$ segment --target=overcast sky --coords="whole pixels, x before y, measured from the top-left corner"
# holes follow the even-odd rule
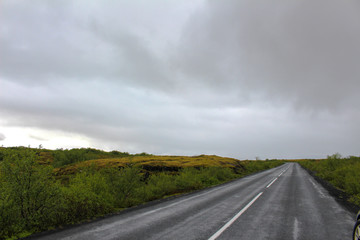
[[[335,0],[258,0],[194,0],[188,1],[166,0],[104,0],[100,1],[78,0],[0,0],[0,146],[42,146],[49,149],[83,147],[132,152],[146,152],[156,154],[187,155],[213,154],[241,159],[268,158],[320,158],[338,152],[344,156],[360,154],[360,2],[356,0],[339,1]]]

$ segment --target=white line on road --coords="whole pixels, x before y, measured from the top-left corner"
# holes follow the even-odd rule
[[[299,227],[299,223],[296,217],[294,221],[293,234],[293,238],[294,240],[298,240],[299,236],[300,229]]]
[[[260,192],[257,196],[252,199],[242,210],[238,213],[228,222],[220,229],[213,235],[207,240],[215,240],[217,238],[229,227],[247,210],[263,193],[264,192]]]
[[[314,183],[314,182],[310,177],[309,180],[317,191],[319,192],[321,198],[327,198],[329,197],[325,195],[318,185]]]
[[[289,169],[289,167],[286,168],[286,169],[281,172],[278,176],[279,177]]]
[[[279,178],[275,178],[270,184],[268,184],[266,188],[268,188]]]

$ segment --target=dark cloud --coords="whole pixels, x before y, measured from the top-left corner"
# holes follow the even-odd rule
[[[357,93],[360,88],[360,44],[360,5],[358,1],[352,1],[340,2],[335,0],[309,1],[276,1],[227,0],[223,1],[207,1],[206,8],[199,9],[190,20],[184,30],[183,40],[176,57],[178,66],[186,77],[198,81],[202,81],[204,85],[218,91],[223,88],[225,92],[237,91],[241,100],[249,100],[260,95],[263,101],[292,102],[297,106],[313,109],[324,109],[341,108],[349,104],[353,107],[358,107],[359,98]]]

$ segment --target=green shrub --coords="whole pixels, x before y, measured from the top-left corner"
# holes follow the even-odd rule
[[[175,183],[179,191],[186,191],[199,189],[203,187],[203,185],[199,177],[198,178],[199,172],[201,170],[199,170],[195,168],[186,168],[181,170],[179,175],[175,178]]]
[[[122,169],[108,169],[102,172],[106,175],[108,184],[109,184],[111,193],[115,198],[115,206],[118,208],[128,207],[129,206],[134,205],[134,202],[139,202],[136,197],[138,190],[143,183],[141,182],[142,178],[140,174],[140,169],[134,166],[130,166]]]
[[[9,236],[10,233],[13,234],[26,231],[30,232],[44,230],[49,226],[57,224],[56,217],[61,206],[60,188],[52,176],[52,167],[44,166],[38,164],[38,157],[34,151],[28,149],[24,149],[20,151],[10,150],[6,151],[1,167],[1,186],[0,207],[1,211],[0,226],[0,230],[3,236]]]
[[[66,213],[63,220],[67,223],[73,223],[87,219],[90,219],[96,216],[108,213],[114,210],[112,206],[114,201],[109,191],[109,187],[103,177],[99,174],[90,175],[86,173],[81,173],[71,180],[68,187],[64,187],[63,190],[65,205],[64,213]]]
[[[145,193],[146,191],[145,199],[151,200],[163,197],[163,196],[172,194],[177,192],[177,189],[175,184],[174,183],[175,176],[164,173],[158,173],[160,174],[155,174],[151,176],[147,183],[144,187],[146,188]]]
[[[298,161],[301,165],[315,172],[317,176],[328,181],[334,186],[344,191],[350,195],[350,201],[360,206],[360,157],[351,156],[347,158],[341,158],[341,154],[333,154],[335,155],[328,156],[327,159],[321,160],[314,160]]]

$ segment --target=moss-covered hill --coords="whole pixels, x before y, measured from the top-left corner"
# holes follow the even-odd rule
[[[243,171],[246,163],[232,158],[228,158],[211,155],[204,155],[188,157],[189,156],[161,156],[147,155],[145,156],[136,156],[117,158],[98,159],[85,161],[68,165],[55,169],[56,175],[70,175],[78,172],[80,169],[88,167],[94,167],[98,169],[103,168],[122,168],[131,165],[135,165],[146,171],[153,172],[164,172],[162,171],[177,172],[179,169],[191,167],[199,168],[204,167],[219,167],[230,168],[239,173]]]

